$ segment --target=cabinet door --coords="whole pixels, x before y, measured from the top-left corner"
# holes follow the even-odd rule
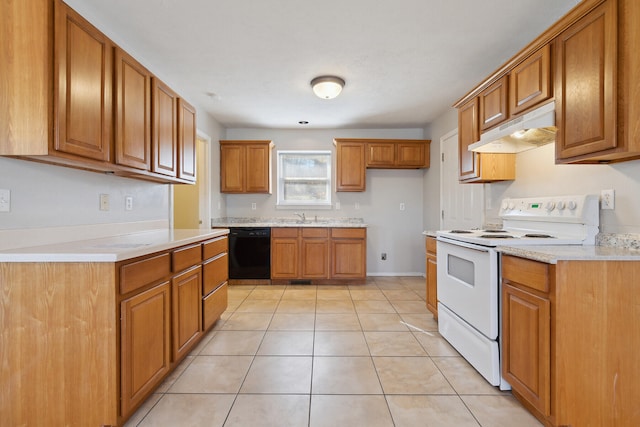
[[[551,82],[552,84],[550,64],[550,45],[547,44],[514,68],[509,75],[509,112],[511,116],[521,113],[530,108],[552,97]]]
[[[503,318],[502,322],[503,336],[503,357],[502,374],[514,389],[545,416],[550,415],[550,366],[551,362],[550,347],[551,334],[550,301],[505,283],[503,283]]]
[[[419,168],[429,167],[430,161],[427,148],[429,146],[424,143],[406,143],[400,142],[396,144],[396,154],[395,165],[401,167],[421,167]]]
[[[239,193],[243,192],[245,187],[244,183],[245,153],[245,147],[238,145],[220,145],[220,160],[221,187],[220,191],[223,193]]]
[[[437,319],[437,266],[436,243],[436,239],[431,237],[426,237],[426,306],[433,314]]]
[[[152,164],[151,168],[153,172],[173,177],[177,177],[177,151],[178,147],[177,134],[177,106],[178,96],[166,85],[161,81],[154,77],[152,80]]]
[[[299,228],[272,228],[271,237],[271,279],[295,279],[299,277],[299,240],[298,238]]]
[[[170,343],[171,333],[170,329],[171,319],[170,283],[166,282],[121,302],[121,333],[121,410],[123,417],[127,416],[137,404],[147,397],[169,371],[171,361],[170,350]]]
[[[331,230],[331,278],[362,279],[366,278],[366,229],[362,228],[335,228]]]
[[[195,182],[196,180],[196,109],[182,99],[178,99],[178,178]]]
[[[341,192],[360,192],[365,191],[366,184],[365,177],[365,143],[360,143],[336,142],[336,191]]]
[[[178,360],[185,356],[200,336],[202,332],[201,319],[202,319],[201,304],[202,296],[201,287],[202,280],[201,267],[198,266],[178,275],[172,279],[172,313],[173,319],[172,323],[173,329],[173,361]]]
[[[245,156],[246,166],[244,169],[246,175],[245,180],[246,185],[244,191],[248,193],[271,193],[271,146],[268,144],[246,145],[246,151]]]
[[[113,46],[110,40],[62,2],[55,2],[54,109],[54,124],[55,132],[53,144],[54,150],[95,160],[112,161],[112,92]]]
[[[394,167],[396,144],[392,143],[377,142],[375,143],[367,143],[366,146],[367,150],[366,155],[366,166],[374,168],[377,167]]]
[[[480,126],[483,131],[495,126],[504,121],[508,118],[508,90],[507,92],[508,79],[506,75],[489,86],[488,88],[481,92],[478,98],[480,119]]]
[[[151,165],[150,159],[151,155],[151,113],[150,72],[120,48],[115,48],[116,109],[115,158],[117,164],[128,166],[144,170],[149,170]]]
[[[480,167],[478,154],[474,152],[468,151],[468,147],[479,140],[478,109],[478,103],[477,98],[473,98],[458,109],[458,129],[459,151],[459,180],[463,181],[479,177],[479,171]]]
[[[301,228],[302,237],[301,244],[301,277],[306,278],[325,279],[329,277],[329,242],[328,238],[329,234],[327,228]]]
[[[569,161],[573,158],[602,152],[614,149],[618,146],[616,136],[616,85],[617,61],[616,4],[615,0],[608,0],[567,29],[555,40],[556,56],[555,83],[556,113],[556,125],[558,129],[556,140],[556,160],[561,161]]]

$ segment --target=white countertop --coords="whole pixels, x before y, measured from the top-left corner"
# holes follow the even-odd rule
[[[522,246],[518,247],[502,246],[495,248],[504,255],[511,255],[534,260],[550,264],[555,264],[559,261],[569,261],[573,260],[586,261],[640,261],[640,250],[613,246],[599,246],[589,245],[585,246],[575,245],[570,245],[546,246],[543,245],[539,246]]]
[[[116,262],[149,254],[228,234],[228,229],[158,229],[93,239],[11,249],[0,251],[0,262]]]

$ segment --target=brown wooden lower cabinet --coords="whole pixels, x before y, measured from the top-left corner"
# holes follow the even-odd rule
[[[276,280],[320,280],[343,279],[360,280],[366,278],[366,228],[286,227],[271,229],[271,279]]]
[[[638,406],[640,367],[637,356],[640,351],[640,335],[636,326],[640,323],[638,297],[640,293],[640,261],[559,261],[554,265],[517,257],[502,255],[502,306],[503,354],[502,375],[511,384],[513,393],[545,426],[640,426],[640,412]]]
[[[182,247],[118,262],[0,262],[0,313],[0,361],[5,368],[0,369],[0,411],[3,425],[41,425],[44,419],[48,425],[121,426],[210,329],[227,307],[227,235]]]
[[[428,236],[425,241],[426,251],[426,306],[437,320],[437,255],[436,238]]]

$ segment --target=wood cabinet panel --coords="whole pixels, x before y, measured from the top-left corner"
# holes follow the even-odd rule
[[[149,171],[151,164],[151,73],[133,58],[121,49],[116,47],[115,54],[116,120],[115,125],[115,159],[117,164],[128,166]]]
[[[468,146],[480,140],[479,125],[478,98],[473,98],[464,105],[458,108],[458,135],[459,157],[459,179],[462,181],[477,178],[479,177],[479,155],[474,152],[468,151]]]
[[[169,282],[165,282],[151,289],[121,302],[121,410],[123,417],[127,417],[137,405],[141,403],[169,371],[171,364],[170,348],[171,336],[171,291]]]
[[[557,134],[556,139],[556,158],[562,160],[596,153],[617,148],[616,127],[617,123],[616,108],[616,84],[617,80],[616,45],[616,9],[614,0],[608,0],[562,33],[555,41],[556,54],[555,85]]]
[[[155,77],[152,80],[152,135],[151,152],[152,156],[151,171],[173,177],[177,177],[177,152],[178,148],[177,131],[177,109],[178,95],[159,79]]]
[[[121,294],[125,294],[165,278],[171,274],[171,255],[166,253],[153,256],[140,258],[134,261],[128,261],[120,265],[119,270],[120,284],[119,288]]]
[[[428,168],[430,165],[430,152],[429,147],[431,146],[424,141],[419,143],[403,142],[398,142],[396,145],[396,165],[400,167],[405,167]]]
[[[228,264],[229,260],[227,252],[207,261],[203,265],[203,295],[208,295],[209,293],[228,280]]]
[[[195,344],[202,333],[202,270],[199,265],[176,276],[172,280],[172,303],[173,361],[181,360]]]
[[[343,142],[336,140],[336,192],[360,192],[365,191],[366,187],[365,170],[365,144],[360,142]]]
[[[367,153],[366,163],[367,167],[393,167],[396,155],[396,148],[395,143],[385,142],[366,143]]]
[[[195,182],[196,180],[196,109],[184,100],[180,98],[178,100],[178,178]]]
[[[203,325],[205,330],[211,328],[224,312],[227,308],[228,304],[228,294],[227,289],[228,287],[227,282],[225,282],[215,290],[204,297],[203,302]]]
[[[172,271],[175,273],[179,272],[196,264],[202,261],[202,257],[201,244],[194,244],[177,249],[172,252]]]
[[[77,13],[61,2],[55,2],[54,108],[55,120],[54,125],[55,129],[54,150],[61,152],[105,162],[112,160],[112,95],[113,43]]]
[[[550,289],[549,278],[549,265],[544,263],[516,257],[505,257],[502,259],[503,275],[503,279],[515,283],[524,284],[528,287],[543,292],[548,293]]]
[[[228,251],[228,238],[229,237],[225,236],[206,241],[202,244],[203,254],[203,259],[206,260],[215,256],[223,253]]]
[[[509,113],[511,116],[519,114],[538,104],[549,99],[553,96],[552,85],[551,62],[551,45],[547,44],[521,63],[514,67],[509,74]]]
[[[331,230],[331,238],[330,242],[331,246],[331,278],[358,279],[364,279],[366,276],[366,229],[362,228],[335,228]]]
[[[274,231],[279,229],[273,228],[271,242],[271,279],[295,279],[299,277],[299,243],[297,235],[298,229],[289,229],[289,231],[295,230],[296,237],[277,237],[277,231],[274,237]]]
[[[432,237],[427,236],[425,240],[426,252],[426,306],[437,320],[437,254],[436,239]]]
[[[273,145],[272,141],[250,140],[242,141],[220,140],[220,146],[221,154],[220,158],[221,192],[226,193],[272,193],[272,188],[272,151]]]
[[[509,116],[508,105],[508,77],[504,76],[492,84],[478,95],[479,113],[480,117],[479,121],[481,130],[486,130],[499,124],[506,120]]]
[[[550,393],[551,358],[550,354],[551,336],[550,300],[535,295],[504,283],[502,308],[503,324],[503,375],[513,388],[546,417],[550,415]]]

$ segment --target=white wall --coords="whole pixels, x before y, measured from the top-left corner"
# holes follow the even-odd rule
[[[366,191],[353,193],[341,192],[332,194],[333,209],[329,210],[303,210],[308,217],[315,215],[326,217],[362,217],[368,225],[367,271],[373,275],[420,274],[424,272],[424,255],[422,233],[423,180],[424,170],[379,170],[367,169]],[[227,129],[226,139],[263,139],[275,141],[273,174],[274,190],[273,195],[224,195],[227,216],[249,216],[258,217],[293,216],[293,210],[276,210],[276,171],[275,156],[277,150],[299,149],[320,150],[334,150],[333,138],[398,138],[423,139],[423,129],[367,129],[297,130],[267,129]],[[386,261],[379,260],[381,252],[386,252],[388,256]],[[401,212],[398,205],[405,202],[406,210]],[[335,210],[335,201],[340,201],[341,209]],[[256,203],[257,210],[251,210],[251,203]],[[360,209],[354,209],[357,202]]]

